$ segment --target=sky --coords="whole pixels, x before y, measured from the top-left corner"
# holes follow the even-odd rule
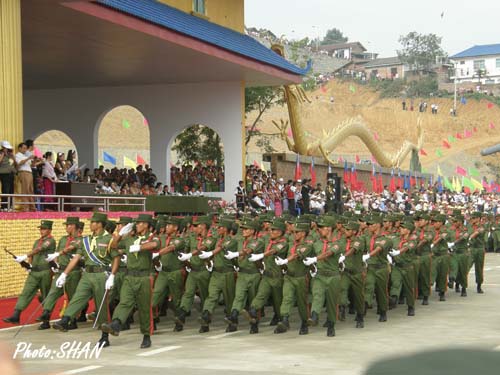
[[[396,50],[400,48],[398,41],[400,35],[413,31],[421,33],[434,33],[442,38],[442,47],[450,56],[475,45],[500,43],[500,34],[498,26],[498,18],[500,14],[500,0],[467,1],[463,0],[422,0],[417,1],[383,0],[376,1],[365,0],[245,0],[245,23],[247,27],[267,28],[279,37],[284,34],[288,39],[314,38],[323,37],[328,29],[335,27],[339,29],[352,41],[360,41],[369,52],[379,53],[381,57],[396,56]]]

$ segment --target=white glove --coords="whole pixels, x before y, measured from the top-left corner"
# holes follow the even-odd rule
[[[213,271],[214,262],[211,260],[210,259],[209,264],[206,264],[205,266],[208,271],[211,272]]]
[[[304,265],[309,266],[317,262],[317,257],[307,257],[307,258],[303,260]]]
[[[56,281],[56,287],[58,288],[62,288],[64,285],[66,281],[66,277],[67,277],[66,273],[63,272],[58,278]]]
[[[399,250],[393,249],[389,251],[390,256],[394,257],[400,255],[401,252]]]
[[[162,270],[162,264],[160,261],[158,266],[156,265],[154,266],[156,267],[154,267],[157,272],[161,272]]]
[[[455,243],[453,242],[448,242],[447,245],[450,250],[452,247],[454,247]]]
[[[59,252],[54,252],[56,253],[49,254],[47,255],[46,260],[47,262],[51,262],[57,258],[60,254]]]
[[[21,256],[17,256],[15,259],[16,262],[19,263],[20,263],[27,260],[29,258],[25,255],[19,255]]]
[[[133,228],[134,224],[133,223],[129,223],[120,229],[119,234],[121,237],[125,236],[131,232]]]
[[[131,245],[129,248],[129,252],[132,253],[136,253],[140,251],[140,246],[142,246],[138,244],[136,245]]]
[[[363,262],[366,262],[369,258],[370,260],[370,254],[364,254],[362,257]]]
[[[213,254],[213,252],[212,251],[204,252],[206,251],[201,251],[200,255],[199,256],[200,259],[206,259],[210,258]]]
[[[430,246],[431,249],[433,249],[435,245],[432,243]]]
[[[152,258],[153,260],[157,258],[158,256],[159,258],[159,253],[157,252],[152,254]]]
[[[128,259],[127,255],[125,254],[124,253],[121,257],[121,261],[126,264]]]
[[[283,259],[279,257],[276,257],[275,259],[275,263],[279,266],[280,266],[288,264],[288,259]]]
[[[192,255],[191,253],[180,253],[178,257],[179,260],[183,262],[185,261],[189,261],[191,259]]]
[[[388,262],[392,265],[393,263],[392,257],[389,255],[386,256]]]
[[[255,262],[260,260],[264,258],[264,254],[263,253],[261,254],[251,254],[248,259],[251,262]]]
[[[234,252],[228,251],[227,254],[224,255],[225,258],[229,260],[239,257],[239,252]]]
[[[112,274],[110,274],[106,281],[105,285],[105,289],[108,290],[109,290],[113,287],[114,283],[114,277],[116,277]]]
[[[341,264],[339,263],[344,263],[345,259],[346,259],[345,255],[342,254],[339,258],[338,263]]]

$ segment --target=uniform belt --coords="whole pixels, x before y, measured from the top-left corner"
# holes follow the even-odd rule
[[[400,264],[396,263],[396,266],[400,268],[408,268],[413,266],[413,264],[411,263],[401,263],[403,264],[399,263]]]
[[[370,264],[369,263],[368,268],[380,269],[387,268],[387,264]]]
[[[292,277],[303,277],[308,273],[306,272],[295,272],[288,270],[287,269],[286,275]]]
[[[263,274],[263,276],[269,277],[272,278],[282,278],[282,274],[280,274],[282,273],[278,274],[271,272],[273,271],[265,270]]]
[[[85,272],[90,273],[99,273],[109,271],[109,267],[97,266],[90,265],[85,267]]]
[[[39,272],[49,270],[49,265],[47,264],[48,265],[36,266],[32,266],[31,269],[32,272]]]
[[[151,272],[152,271],[146,270],[127,270],[126,275],[127,273],[127,276],[139,277],[150,276]]]
[[[338,271],[326,270],[318,269],[317,274],[319,276],[331,277],[336,276],[340,276],[340,274]]]
[[[180,268],[162,268],[162,272],[173,272],[178,271],[182,269],[182,267],[178,267]]]
[[[362,270],[358,269],[359,270],[353,269],[349,269],[345,268],[343,272],[346,273],[353,275],[354,275],[362,273]]]
[[[213,271],[216,272],[221,273],[234,272],[234,268],[230,267],[215,267],[214,265]]]
[[[206,268],[202,267],[197,268],[193,267],[189,267],[191,270],[191,272],[196,272],[207,271]]]
[[[248,269],[241,269],[240,267],[239,273],[250,274],[257,274],[260,272],[256,269],[252,269],[254,270]]]

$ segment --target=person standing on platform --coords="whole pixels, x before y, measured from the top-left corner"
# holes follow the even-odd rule
[[[15,156],[17,171],[17,175],[19,179],[19,184],[21,189],[19,193],[27,195],[34,195],[34,189],[32,169],[32,163],[36,157],[33,155],[29,155],[27,152],[27,147],[25,143],[20,143],[18,146],[18,151]],[[27,203],[21,205],[21,211],[35,211],[34,201],[34,197],[23,197],[19,199],[24,203]]]

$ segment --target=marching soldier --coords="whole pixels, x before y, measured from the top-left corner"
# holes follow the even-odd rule
[[[23,290],[20,295],[17,302],[12,316],[3,319],[5,323],[19,324],[22,311],[26,309],[40,289],[42,301],[46,299],[50,289],[52,276],[49,264],[46,259],[47,255],[54,252],[57,244],[51,234],[52,230],[53,222],[48,220],[42,220],[39,227],[40,233],[40,238],[33,243],[32,251],[25,255],[16,256],[15,261],[18,263],[29,261],[31,264],[31,269],[26,280]]]
[[[449,271],[450,259],[448,252],[448,243],[452,243],[452,238],[444,225],[446,220],[446,216],[441,214],[436,214],[431,220],[434,226],[435,231],[433,240],[431,244],[431,248],[433,252],[433,274],[435,275],[436,287],[439,293],[440,301],[445,301],[445,295],[447,288],[447,276]]]
[[[95,212],[90,220],[92,234],[83,238],[82,242],[82,246],[71,260],[66,268],[56,281],[56,285],[61,288],[64,286],[70,273],[79,263],[81,258],[84,260],[85,270],[77,287],[75,294],[66,309],[64,316],[53,325],[54,328],[64,332],[68,330],[69,323],[87,304],[90,299],[93,297],[97,307],[101,307],[97,314],[96,319],[99,326],[107,321],[109,313],[108,308],[108,304],[103,301],[106,298],[114,284],[114,278],[119,266],[120,256],[116,250],[110,248],[110,244],[112,237],[104,230],[107,220],[107,215],[102,213]],[[104,331],[98,343],[104,347],[110,346],[109,335]],[[112,265],[111,272],[108,277],[110,263]]]
[[[238,259],[238,275],[236,283],[234,301],[231,310],[231,315],[225,319],[229,326],[235,327],[228,327],[228,331],[233,331],[237,327],[239,314],[243,309],[247,301],[252,302],[256,296],[261,276],[260,269],[257,264],[249,259],[252,255],[264,254],[264,242],[255,236],[258,227],[258,223],[254,221],[247,221],[242,223],[242,238],[237,240],[238,244],[237,251],[234,252],[228,251],[224,258],[229,260],[234,259]]]
[[[283,276],[281,268],[275,263],[275,256],[282,258],[286,258],[288,251],[288,240],[284,237],[286,230],[286,225],[284,221],[280,219],[275,219],[270,228],[271,232],[269,242],[266,247],[264,253],[250,255],[249,262],[258,262],[263,261],[263,272],[261,281],[260,281],[256,295],[251,301],[249,311],[241,310],[247,317],[250,323],[250,333],[254,334],[258,333],[258,312],[263,308],[270,297],[272,298],[274,313],[270,326],[277,325],[279,320],[281,303],[282,303]]]
[[[402,223],[400,227],[400,237],[396,236],[393,240],[393,248],[389,253],[394,260],[394,266],[391,275],[390,306],[394,308],[398,302],[398,298],[402,292],[405,297],[408,308],[408,316],[415,316],[415,272],[414,267],[416,243],[415,238],[412,234],[415,228],[413,223],[408,221]]]
[[[307,323],[315,327],[318,324],[319,314],[326,302],[327,320],[327,336],[331,337],[335,336],[335,328],[337,310],[337,306],[340,302],[341,282],[341,276],[339,266],[345,259],[340,245],[330,241],[334,221],[324,216],[318,223],[320,239],[313,244],[315,256],[304,259],[303,262],[307,267],[317,263],[317,270],[313,280],[312,291],[312,298],[311,316]]]
[[[463,225],[464,218],[461,214],[456,216],[452,217],[452,221],[453,241],[450,245],[450,249],[455,255],[457,265],[457,269],[455,279],[457,289],[462,286],[461,293],[462,298],[467,296],[468,279],[469,267],[470,252],[468,245],[469,234],[467,230]]]
[[[235,285],[234,268],[232,262],[225,257],[225,252],[236,252],[238,247],[238,243],[234,237],[230,235],[234,221],[222,220],[218,224],[218,239],[215,248],[211,251],[201,251],[199,258],[210,262],[209,268],[213,268],[208,289],[208,296],[203,305],[202,315],[199,320],[201,324],[199,332],[202,333],[208,332],[212,314],[217,304],[221,291],[225,302],[225,312],[226,316],[230,315],[230,309],[233,303],[235,294]],[[237,329],[233,324],[227,327],[226,332],[232,332]]]
[[[159,304],[170,294],[173,298],[173,303],[176,312],[179,309],[181,301],[184,283],[183,268],[183,263],[178,258],[178,254],[184,251],[185,247],[185,240],[179,234],[181,219],[174,217],[168,217],[164,223],[166,224],[165,234],[160,236],[160,250],[158,254],[161,267],[155,282],[153,296],[153,309],[157,318]],[[183,330],[183,324],[175,323],[174,332],[179,332]]]
[[[65,294],[69,302],[74,295],[79,281],[81,277],[81,269],[78,264],[69,274],[64,288],[57,288],[56,283],[57,277],[53,277],[51,288],[48,295],[43,304],[43,314],[36,320],[42,322],[38,329],[42,330],[50,328],[50,316],[59,298]],[[66,268],[72,257],[80,247],[82,239],[78,232],[77,228],[79,221],[79,217],[67,217],[65,224],[67,235],[63,236],[58,242],[57,251],[47,256],[47,261],[52,262],[57,259],[59,269],[55,270],[58,274],[60,270]],[[73,318],[68,327],[69,330],[77,328],[76,318]]]
[[[159,239],[154,235],[149,232],[152,216],[147,214],[139,214],[135,220],[136,230],[136,234],[127,236],[130,233],[126,227],[122,228],[118,236],[114,238],[111,247],[114,248],[123,248],[127,258],[127,272],[123,283],[120,297],[120,301],[113,314],[112,323],[105,323],[100,326],[103,333],[118,336],[121,329],[121,325],[128,319],[130,313],[136,304],[138,308],[140,323],[140,329],[143,336],[143,340],[140,346],[142,348],[148,348],[152,345],[150,337],[153,332],[152,309],[151,303],[152,295],[153,278],[151,272],[153,265],[152,252],[159,249]]]
[[[314,254],[313,245],[312,241],[306,239],[309,233],[310,227],[308,223],[297,223],[294,227],[294,242],[287,254],[287,258],[283,259],[279,257],[274,258],[278,266],[287,266],[286,274],[284,278],[283,291],[283,301],[280,310],[281,320],[276,328],[274,332],[278,334],[286,332],[289,328],[289,314],[296,301],[302,323],[299,332],[300,335],[308,334],[308,328],[307,321],[308,317],[307,308],[308,278],[308,267],[302,262],[305,258],[310,257]]]
[[[365,243],[364,238],[356,236],[360,228],[360,224],[353,222],[348,222],[344,227],[344,236],[338,242],[345,257],[344,262],[344,269],[341,281],[340,320],[345,320],[345,311],[349,301],[349,296],[351,296],[353,306],[356,313],[356,328],[364,328],[364,308],[365,304],[364,293],[366,272],[363,266],[363,262],[362,257],[365,250]]]
[[[216,242],[214,238],[209,235],[211,220],[208,216],[200,216],[192,225],[196,236],[189,237],[189,248],[185,248],[188,253],[180,253],[178,259],[182,262],[187,262],[186,269],[189,273],[187,277],[179,309],[175,318],[175,322],[180,325],[184,325],[186,316],[191,310],[194,299],[195,293],[198,289],[201,300],[201,304],[203,305],[208,295],[208,287],[211,275],[209,270],[205,266],[205,262],[198,255],[203,251],[210,251],[214,249]]]
[[[484,280],[484,269],[485,247],[485,229],[481,221],[481,212],[473,212],[471,216],[471,224],[469,230],[469,244],[471,251],[471,255],[469,269],[474,265],[475,273],[475,278],[477,286],[477,293],[481,294],[485,293],[482,289],[482,284]]]
[[[368,253],[362,256],[362,260],[368,264],[367,277],[365,287],[365,301],[368,306],[372,306],[373,296],[375,293],[379,315],[379,322],[387,322],[387,317],[388,299],[387,292],[389,277],[389,266],[387,258],[388,252],[392,247],[392,241],[381,234],[381,227],[382,219],[376,216],[366,219],[370,236],[368,239]]]
[[[417,241],[417,245],[416,249],[418,262],[419,262],[417,282],[416,284],[418,293],[422,295],[422,305],[429,305],[429,297],[431,292],[432,278],[432,252],[430,246],[434,237],[434,234],[432,230],[428,225],[429,224],[430,216],[426,214],[421,214],[418,220],[415,221]]]

